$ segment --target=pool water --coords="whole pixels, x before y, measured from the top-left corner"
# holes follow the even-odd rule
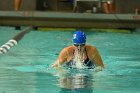
[[[43,31],[32,31],[24,36],[24,37],[18,44],[18,45],[11,48],[9,52],[5,54],[0,55],[0,93],[140,93],[140,53],[140,32],[139,28],[136,32],[132,33],[125,33],[97,32],[85,31],[87,38],[87,44],[95,45],[100,53],[104,62],[105,66],[104,70],[99,72],[95,72],[92,70],[87,70],[67,69],[67,71],[63,73],[58,72],[54,69],[47,69],[56,59],[61,49],[67,46],[72,45],[72,37],[73,31],[60,31],[58,30],[41,32]],[[21,31],[16,30],[12,27],[0,27],[0,45],[2,45]]]

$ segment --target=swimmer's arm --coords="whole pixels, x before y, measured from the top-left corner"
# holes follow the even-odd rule
[[[95,47],[94,52],[92,58],[92,59],[96,66],[102,70],[104,67],[104,65],[101,57],[97,49]]]
[[[57,60],[51,67],[56,69],[57,70],[62,72],[63,71],[61,67],[61,65],[58,59]]]
[[[66,62],[67,58],[66,50],[64,49],[60,52],[59,56],[55,62],[51,67],[52,67],[60,71],[62,70],[60,66],[65,63],[63,62]]]
[[[61,67],[55,64],[54,64],[50,67],[52,67],[59,71],[63,71]]]

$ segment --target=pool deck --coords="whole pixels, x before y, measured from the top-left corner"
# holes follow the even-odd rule
[[[0,25],[5,26],[28,26],[45,27],[56,27],[73,28],[140,28],[140,15],[136,14],[102,14],[84,13],[74,13],[56,12],[48,12],[30,11],[0,11]]]

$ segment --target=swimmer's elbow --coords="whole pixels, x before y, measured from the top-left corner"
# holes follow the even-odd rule
[[[101,67],[103,70],[105,68],[104,64],[102,64]]]
[[[105,68],[101,66],[99,66],[95,68],[95,71],[98,72],[103,70]]]

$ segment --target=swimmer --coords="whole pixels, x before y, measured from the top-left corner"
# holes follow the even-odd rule
[[[84,32],[79,31],[75,31],[72,38],[73,42],[73,45],[71,46],[69,46],[63,49],[62,50],[59,55],[57,59],[51,67],[55,68],[60,71],[62,70],[61,67],[61,65],[65,65],[64,64],[69,67],[80,68],[80,69],[84,67],[91,68],[97,67],[99,69],[97,70],[102,70],[104,67],[104,65],[100,55],[98,51],[95,46],[87,45],[86,42],[86,36]]]

